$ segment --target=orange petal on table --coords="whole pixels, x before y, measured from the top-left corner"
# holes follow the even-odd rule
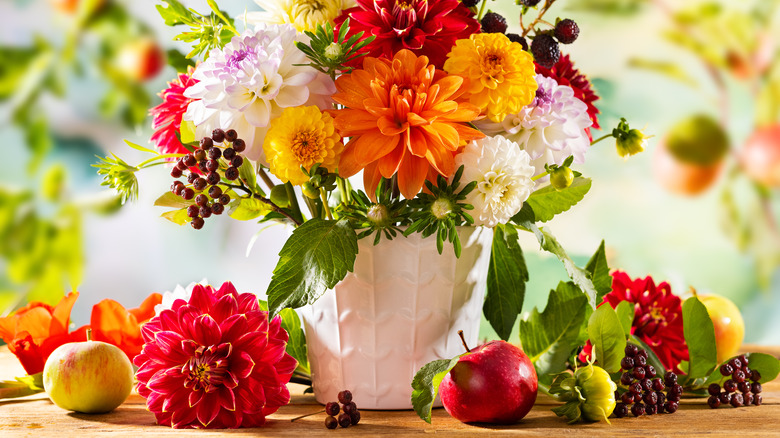
[[[40,347],[34,343],[31,335],[25,331],[20,331],[14,339],[8,343],[8,348],[18,359],[29,376],[30,375],[42,372],[47,358],[42,352]]]
[[[141,341],[140,325],[134,315],[130,313],[119,303],[110,299],[105,299],[93,306],[90,324],[92,329],[93,339],[97,341],[102,341],[113,344],[123,350],[131,360],[140,351]]]
[[[155,314],[154,307],[162,302],[162,296],[158,293],[152,293],[146,298],[138,308],[130,309],[128,312],[133,315],[136,319],[138,323],[141,323],[147,321],[156,315]]]
[[[28,332],[34,340],[40,340],[44,339],[50,335],[52,326],[58,326],[60,323],[55,323],[50,312],[45,307],[34,307],[17,316],[16,325],[16,333],[24,331]]]
[[[428,172],[429,165],[426,159],[407,154],[402,162],[398,172],[398,185],[401,192],[407,199],[413,199],[422,187],[423,183]]]

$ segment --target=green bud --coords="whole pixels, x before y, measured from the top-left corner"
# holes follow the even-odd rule
[[[390,214],[388,209],[385,205],[381,204],[375,204],[370,207],[367,212],[367,217],[373,224],[377,228],[383,228],[389,224]]]
[[[645,138],[646,138],[642,132],[636,129],[630,129],[628,132],[617,138],[616,143],[618,155],[622,157],[631,156],[643,151],[644,151]]]
[[[447,217],[452,211],[452,204],[450,200],[445,198],[437,198],[431,206],[431,212],[437,219],[441,220]]]
[[[324,51],[324,55],[326,59],[332,62],[338,61],[344,54],[342,46],[335,42],[333,42],[327,46]]]
[[[320,197],[319,190],[312,185],[311,182],[307,181],[301,186],[303,194],[309,198],[312,199],[317,199]]]
[[[61,164],[57,164],[48,169],[48,170],[43,177],[41,193],[45,199],[51,202],[56,202],[61,198],[65,183],[66,173],[65,167]]]
[[[591,421],[599,421],[604,420],[609,422],[608,418],[614,410],[616,403],[614,395],[617,387],[607,372],[598,366],[590,365],[578,369],[575,373],[577,383],[585,400],[581,407],[582,414],[585,419]]]
[[[568,167],[559,167],[552,172],[550,176],[550,182],[553,187],[557,190],[562,190],[569,187],[572,183],[574,178],[573,171]]]
[[[284,185],[276,185],[271,189],[270,196],[270,200],[275,204],[280,207],[284,208],[289,206],[289,200],[288,196],[287,191]]]

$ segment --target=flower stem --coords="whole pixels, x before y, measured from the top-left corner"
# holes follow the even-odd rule
[[[293,222],[295,222],[297,226],[301,225],[304,221],[296,195],[293,186],[288,181],[285,185],[286,190],[291,207],[297,220]]]
[[[477,20],[480,21],[483,16],[487,2],[487,0],[483,0],[477,17]]]
[[[262,168],[262,167],[258,166],[258,168],[257,173],[268,187],[270,191],[275,185],[268,175],[267,174]]]
[[[321,199],[323,206],[323,208],[329,220],[333,220],[333,218],[329,205],[328,206],[327,194],[324,188],[320,187],[320,193]]]
[[[554,4],[556,0],[545,0],[545,4],[539,13],[537,17],[528,27],[523,29],[523,32],[521,36],[525,37],[538,23],[543,22],[543,17],[550,7]]]
[[[592,146],[610,137],[614,137],[612,133],[609,133],[591,142],[591,146]]]
[[[262,196],[258,194],[254,193],[241,183],[241,185],[227,184],[221,184],[227,187],[235,189],[240,189],[247,193],[254,198],[259,200],[264,203],[270,206],[272,210],[282,215],[292,221],[296,226],[300,226],[302,223],[302,219],[297,218],[291,215],[278,206],[269,199]]]

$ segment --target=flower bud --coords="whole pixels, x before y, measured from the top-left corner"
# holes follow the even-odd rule
[[[452,211],[452,205],[451,201],[445,198],[439,198],[435,200],[431,206],[431,212],[436,218],[440,220],[446,218]]]
[[[557,190],[562,190],[568,188],[572,184],[574,177],[573,171],[568,167],[559,167],[552,172],[550,176],[550,182],[553,187]]]
[[[319,199],[320,193],[319,195],[319,191],[311,182],[307,181],[303,183],[302,187],[302,191],[304,195],[311,199]]]
[[[327,46],[324,51],[324,55],[327,60],[334,62],[339,60],[343,55],[343,49],[340,44],[336,43],[337,42],[333,42]]]
[[[616,142],[618,154],[622,157],[631,156],[643,151],[646,143],[646,136],[640,131],[636,129],[631,129],[626,133],[618,137]]]
[[[604,420],[608,422],[608,418],[615,409],[616,404],[614,393],[617,388],[616,384],[612,381],[609,374],[603,369],[594,365],[589,365],[578,369],[575,373],[577,384],[580,388],[585,401],[581,406],[582,415],[586,420],[593,421],[597,421]]]
[[[381,228],[389,224],[390,215],[388,209],[385,205],[381,204],[377,204],[370,207],[367,213],[367,217],[377,228]]]

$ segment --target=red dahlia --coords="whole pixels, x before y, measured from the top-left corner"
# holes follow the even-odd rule
[[[375,39],[363,49],[371,57],[393,59],[394,54],[403,49],[411,50],[416,56],[425,55],[438,70],[442,68],[447,56],[456,40],[466,38],[479,31],[480,25],[472,11],[458,0],[357,0],[357,6],[346,10],[336,20],[336,25],[340,27],[346,18],[350,18],[350,35],[363,31],[366,36],[375,35]],[[363,60],[359,58],[352,67],[359,67]]]
[[[587,112],[593,123],[592,128],[599,129],[598,118],[599,111],[593,103],[600,98],[593,91],[592,85],[586,76],[574,67],[569,55],[564,55],[559,60],[551,69],[536,65],[536,72],[543,75],[555,79],[561,85],[565,85],[571,87],[574,91],[574,96],[583,101],[587,106]],[[587,128],[588,135],[592,139],[590,128]]]
[[[179,73],[177,79],[168,83],[168,87],[158,94],[164,100],[161,104],[151,109],[150,113],[153,117],[153,127],[155,131],[151,139],[161,153],[185,153],[189,152],[182,144],[178,137],[183,115],[192,99],[184,97],[184,91],[199,81],[191,77],[194,71],[194,67],[189,67],[186,73]]]
[[[147,400],[147,407],[155,416],[159,424],[180,428],[222,428],[255,427],[263,425],[267,416],[289,402],[290,396],[286,386],[297,363],[285,350],[288,334],[281,328],[279,316],[268,322],[268,312],[261,311],[256,295],[248,293],[238,294],[232,284],[227,282],[218,291],[209,286],[196,285],[188,302],[181,299],[175,301],[170,309],[164,310],[143,326],[142,335],[145,343],[142,351],[133,361],[139,368],[136,374],[138,393]]]
[[[627,301],[635,304],[635,314],[632,326],[631,333],[650,346],[666,369],[680,373],[679,363],[689,359],[688,349],[683,335],[682,302],[680,298],[672,293],[670,286],[666,281],[656,285],[651,277],[633,280],[625,273],[620,271],[612,272],[613,279],[612,291],[604,297],[603,303],[608,303],[615,309],[621,301]],[[589,341],[580,355],[580,361],[586,362],[592,352],[592,346]]]

